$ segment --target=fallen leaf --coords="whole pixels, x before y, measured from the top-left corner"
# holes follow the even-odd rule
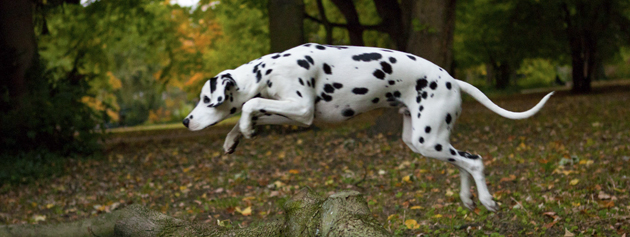
[[[405,225],[406,225],[408,229],[417,229],[421,226],[417,223],[417,221],[413,219],[409,219],[405,221]]]
[[[574,185],[576,185],[579,181],[579,179],[575,179],[571,180],[569,184],[573,186]]]
[[[576,235],[571,232],[567,230],[569,229],[565,228],[565,232],[564,237],[573,237]]]
[[[602,200],[610,199],[611,197],[610,195],[605,193],[605,192],[600,190],[600,192],[598,193],[598,197],[601,201]]]
[[[292,169],[288,171],[290,172],[288,173],[295,174],[299,174],[299,170],[293,169]]]
[[[247,216],[251,215],[252,211],[251,206],[248,206],[248,207],[242,210],[241,211],[240,207],[236,207],[235,210],[237,212],[243,215],[243,216]]]
[[[413,206],[409,209],[413,210],[418,209],[422,209],[422,207],[420,206]]]
[[[500,180],[500,182],[505,182],[514,181],[516,178],[516,176],[512,174],[510,175],[508,176],[510,177],[505,177]]]
[[[33,221],[35,222],[44,221],[46,220],[46,216],[44,215],[34,215],[33,217]]]
[[[404,176],[402,179],[402,181],[408,183],[412,183],[411,179],[412,175],[406,175],[408,176]]]
[[[445,195],[449,197],[452,196],[453,196],[454,193],[449,189],[448,188],[445,194]]]

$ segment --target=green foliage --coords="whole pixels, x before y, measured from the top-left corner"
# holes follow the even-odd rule
[[[10,101],[7,97],[3,97],[3,104],[14,104],[13,108],[0,115],[0,131],[2,135],[0,144],[2,152],[0,156],[0,182],[22,182],[34,178],[46,177],[59,172],[61,167],[53,165],[63,157],[74,154],[81,155],[92,154],[99,146],[96,141],[101,135],[95,130],[101,119],[107,119],[107,115],[98,113],[81,102],[81,98],[88,94],[89,87],[84,78],[70,73],[68,80],[54,80],[50,74],[44,74],[43,62],[36,60],[26,76],[29,90],[25,96],[19,101]]]
[[[525,59],[521,65],[520,69],[517,70],[517,73],[522,74],[524,78],[519,79],[517,82],[518,86],[528,88],[539,87],[543,87],[548,86],[553,84],[556,76],[556,71],[553,65],[550,60],[546,59]]]

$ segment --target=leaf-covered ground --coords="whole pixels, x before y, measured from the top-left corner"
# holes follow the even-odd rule
[[[103,158],[69,160],[65,166],[66,174],[28,184],[0,186],[0,224],[66,222],[101,214],[136,202],[176,217],[212,225],[245,226],[279,214],[281,203],[302,187],[309,186],[323,195],[346,189],[358,190],[364,194],[374,215],[388,229],[399,236],[460,236],[464,235],[547,236],[622,236],[630,232],[630,96],[628,86],[577,96],[559,93],[553,96],[544,109],[533,118],[517,121],[501,118],[474,101],[466,101],[456,129],[451,138],[454,147],[483,155],[486,168],[487,182],[501,208],[497,213],[490,213],[478,203],[479,208],[473,211],[463,208],[459,198],[459,171],[450,164],[425,158],[411,152],[397,135],[394,139],[382,134],[371,135],[367,129],[375,115],[354,119],[338,127],[292,132],[288,129],[261,135],[256,140],[243,140],[233,155],[222,155],[222,140],[231,127],[225,125],[194,133],[182,129],[119,133],[112,135]],[[539,94],[496,98],[498,104],[510,110],[527,110],[543,96]]]

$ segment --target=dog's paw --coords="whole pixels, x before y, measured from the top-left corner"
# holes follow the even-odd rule
[[[492,212],[494,212],[498,211],[499,208],[495,201],[492,198],[492,196],[487,196],[489,197],[481,198],[480,197],[480,201],[486,208],[486,209]]]
[[[460,194],[460,198],[465,207],[471,210],[474,210],[476,207],[475,203],[473,200],[473,196],[468,193],[469,194]]]
[[[225,154],[232,154],[235,150],[240,141],[240,139],[236,139],[234,140],[230,139],[226,139],[226,140],[223,147]]]

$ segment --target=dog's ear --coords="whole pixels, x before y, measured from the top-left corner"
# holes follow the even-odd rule
[[[210,103],[207,107],[216,107],[220,105],[225,101],[229,99],[227,95],[229,91],[233,88],[239,90],[235,80],[232,78],[231,74],[227,73],[218,77],[214,77],[209,80],[210,88]]]

